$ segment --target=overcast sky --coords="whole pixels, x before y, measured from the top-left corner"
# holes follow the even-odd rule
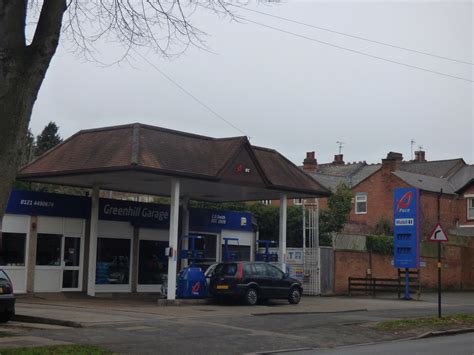
[[[192,47],[183,55],[171,61],[148,53],[147,58],[168,75],[251,138],[252,144],[274,148],[299,165],[308,151],[316,151],[318,162],[329,162],[337,152],[336,140],[346,142],[343,151],[346,161],[380,162],[389,150],[400,152],[410,159],[410,139],[423,146],[428,160],[463,157],[467,163],[474,163],[473,83],[442,76],[371,58],[249,23],[236,22],[200,9],[190,20],[209,35],[204,38],[213,53]],[[243,135],[194,101],[138,56],[131,58],[133,66],[126,64],[105,68],[77,57],[68,50],[69,44],[64,40],[52,62],[35,106],[31,123],[32,132],[37,135],[50,120],[60,125],[60,135],[65,138],[82,129],[137,122],[217,137]],[[372,1],[333,1],[327,2],[306,0],[267,5],[250,5],[249,8],[337,31],[469,62],[474,62],[473,1],[418,2]],[[392,60],[473,80],[473,66],[408,52],[330,33],[234,8],[235,13],[261,23],[325,42]],[[109,46],[100,49],[105,61],[118,57],[122,48]]]

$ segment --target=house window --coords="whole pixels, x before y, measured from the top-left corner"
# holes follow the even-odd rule
[[[365,193],[359,193],[361,194],[356,194],[355,199],[355,213],[358,214],[367,214],[367,194]]]
[[[474,198],[468,198],[467,201],[467,219],[470,220],[474,220]]]
[[[261,200],[261,203],[264,205],[270,205],[272,204],[272,200]]]
[[[293,199],[293,205],[302,205],[303,203],[303,199],[299,198],[300,199]]]

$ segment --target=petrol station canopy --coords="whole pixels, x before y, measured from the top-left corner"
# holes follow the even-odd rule
[[[82,187],[97,187],[101,189],[164,196],[170,196],[170,180],[178,178],[181,184],[181,196],[197,200],[216,202],[233,201],[248,201],[268,199],[278,199],[283,194],[290,198],[322,197],[329,195],[328,191],[295,165],[275,150],[252,146],[246,137],[215,138],[187,133],[136,123],[132,124],[80,131],[21,169],[18,175],[19,180]]]

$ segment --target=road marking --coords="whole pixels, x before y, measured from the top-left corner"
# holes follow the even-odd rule
[[[234,326],[229,325],[225,324],[210,322],[199,320],[201,321],[194,321],[189,319],[185,320],[184,319],[179,323],[190,323],[204,325],[202,324],[209,325],[224,328],[230,329],[232,330],[248,332],[248,336],[259,336],[284,337],[289,339],[298,340],[307,340],[307,337],[271,331],[259,330]]]
[[[156,327],[146,326],[131,326],[127,327],[122,327],[118,328],[119,330],[132,331],[146,330],[149,329],[154,328]]]

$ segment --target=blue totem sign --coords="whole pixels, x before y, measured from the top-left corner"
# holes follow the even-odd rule
[[[420,250],[419,252],[420,216],[419,190],[415,188],[397,188],[394,193],[394,266],[398,268],[406,268],[405,293],[405,299],[410,299],[409,290],[409,277],[408,268],[419,268]]]

